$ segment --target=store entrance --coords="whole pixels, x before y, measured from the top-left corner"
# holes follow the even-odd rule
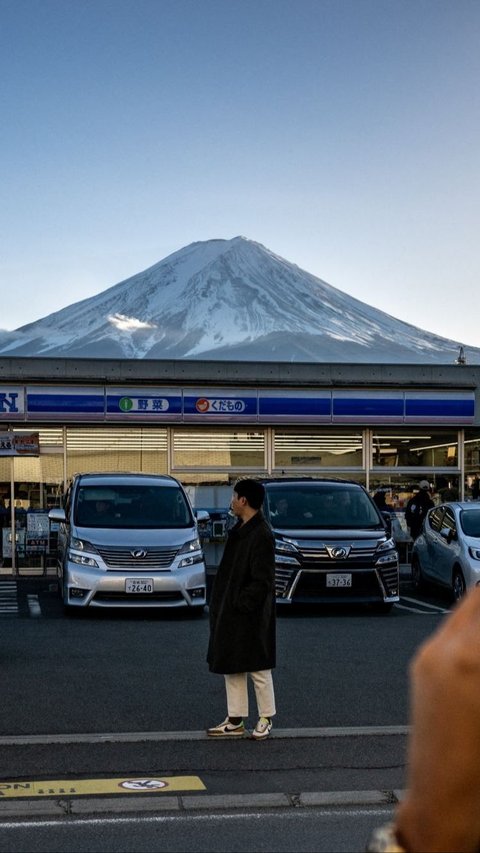
[[[49,508],[60,505],[60,493],[57,485],[52,483],[14,483],[12,505],[11,486],[3,482],[0,486],[0,524],[1,528],[0,555],[0,574],[5,575],[44,575],[54,573],[57,531],[51,528],[48,517]]]
[[[4,452],[0,457],[0,576],[37,575],[54,574],[57,531],[49,526],[48,512],[51,508],[60,504],[63,487],[63,455],[55,448],[49,448],[43,451],[38,440],[38,434],[14,430],[5,433],[3,442]],[[4,449],[8,441],[11,445]]]

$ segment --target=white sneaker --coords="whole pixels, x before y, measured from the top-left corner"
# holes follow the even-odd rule
[[[207,735],[213,737],[237,737],[245,735],[245,728],[243,719],[240,724],[235,724],[231,723],[228,715],[227,718],[219,725],[207,729]]]
[[[263,739],[269,736],[272,728],[272,720],[269,718],[261,716],[258,721],[252,733],[252,737],[256,739]]]

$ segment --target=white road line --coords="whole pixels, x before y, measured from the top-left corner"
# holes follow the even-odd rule
[[[229,813],[200,813],[193,808],[186,810],[182,809],[178,814],[147,814],[137,815],[142,811],[141,796],[136,803],[136,814],[129,816],[119,816],[107,814],[101,817],[86,817],[61,814],[53,820],[49,818],[32,820],[28,816],[14,820],[2,821],[0,828],[9,830],[27,826],[31,828],[55,828],[60,825],[58,817],[68,820],[67,828],[75,829],[87,826],[101,827],[106,825],[161,824],[210,823],[225,823],[235,821],[249,822],[252,818],[263,818],[267,810],[271,818],[280,821],[290,820],[293,816],[296,821],[318,820],[318,812],[327,817],[338,817],[339,813],[338,808],[325,807],[319,806],[315,809],[303,810],[290,805],[282,809],[276,808],[256,810],[242,806],[241,795],[238,796],[238,805],[230,805]],[[375,806],[355,807],[342,806],[341,817],[362,817],[367,816],[384,818],[394,811],[395,803]]]
[[[401,602],[407,601],[417,605],[417,607],[410,607],[406,604],[398,602],[395,606],[405,610],[426,615],[433,615],[437,613],[443,613],[447,614],[451,612],[449,609],[443,608],[405,597],[401,596]]]
[[[403,605],[399,603],[395,603],[395,607],[411,612],[415,613],[419,615],[430,616],[437,615],[436,613],[427,611],[428,610],[423,610],[419,608],[410,607],[406,605]],[[437,611],[437,613],[445,613],[450,611]]]
[[[42,615],[42,613],[38,598],[38,595],[30,594],[27,596],[27,600],[30,616],[34,617],[38,617]]]
[[[444,608],[421,601],[405,596],[401,596],[402,600],[421,605],[422,607],[429,608],[436,611],[445,612],[450,612],[450,609]]]

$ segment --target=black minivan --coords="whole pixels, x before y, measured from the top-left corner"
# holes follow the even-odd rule
[[[377,611],[388,612],[399,599],[399,557],[386,520],[362,485],[356,482],[336,479],[282,478],[262,481],[266,491],[264,513],[274,532],[276,545],[276,589],[277,603],[362,603],[373,605]]]

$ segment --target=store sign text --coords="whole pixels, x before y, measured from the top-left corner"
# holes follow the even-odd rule
[[[168,399],[159,397],[122,397],[119,401],[119,407],[121,411],[125,413],[132,412],[152,411],[153,412],[166,412],[169,408],[169,403]]]
[[[196,408],[199,413],[215,412],[216,413],[242,413],[246,407],[244,401],[239,399],[221,398],[201,398],[196,401]]]
[[[17,404],[18,397],[18,393],[11,392],[9,393],[0,393],[0,412],[7,413],[17,413],[20,411]]]

